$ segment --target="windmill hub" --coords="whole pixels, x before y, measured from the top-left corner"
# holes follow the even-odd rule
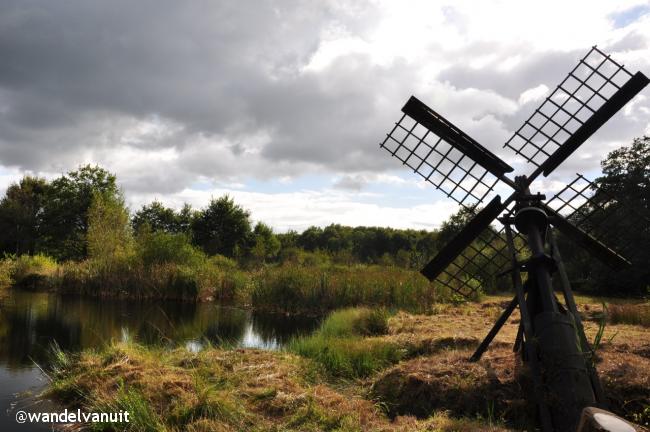
[[[515,213],[514,220],[515,226],[519,232],[526,233],[530,232],[531,229],[538,229],[545,232],[548,225],[548,216],[543,209],[529,206],[522,208]]]

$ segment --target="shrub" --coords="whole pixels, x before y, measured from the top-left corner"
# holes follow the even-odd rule
[[[15,260],[12,266],[11,279],[15,285],[23,288],[34,289],[49,288],[51,279],[57,272],[59,267],[56,261],[52,258],[46,255],[38,254],[36,255],[22,255]]]
[[[0,261],[0,289],[10,286],[13,284],[12,276],[14,272],[15,264],[15,257],[6,257]]]
[[[187,266],[200,266],[206,259],[205,254],[197,248],[192,245],[187,235],[179,233],[179,234],[158,231],[139,233],[137,240],[137,255],[145,266],[149,266],[159,264],[172,263]]]

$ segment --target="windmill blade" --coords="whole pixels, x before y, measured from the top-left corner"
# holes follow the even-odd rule
[[[552,224],[563,234],[575,242],[580,245],[597,258],[610,267],[615,270],[622,269],[632,264],[629,261],[608,247],[591,235],[572,224],[569,221],[549,207],[544,208],[552,219]]]
[[[523,157],[529,162],[539,167],[539,171],[546,176],[567,158],[619,110],[648,84],[648,78],[640,72],[633,74],[594,46],[587,54],[504,145]]]
[[[484,229],[435,279],[434,281],[467,298],[471,298],[479,288],[508,289],[509,278],[500,279],[512,266],[512,259],[508,245],[504,226],[499,231],[491,225]],[[521,234],[514,232],[514,248],[518,261],[525,259],[526,243]],[[505,284],[501,286],[501,280]]]
[[[447,120],[418,99],[412,95],[403,108],[402,111],[416,121],[424,126],[430,131],[456,148],[493,174],[497,177],[500,177],[507,172],[512,172],[513,168],[492,153]]]
[[[636,210],[632,202],[633,198],[628,196],[620,196],[597,186],[597,185],[578,173],[575,178],[551,198],[547,201],[547,205],[559,214],[566,217],[567,222],[583,231],[620,257],[633,262],[641,252],[640,248],[633,246],[638,244],[638,238],[643,230],[650,230],[650,219]],[[610,253],[608,260],[612,261],[612,266],[622,265],[621,259],[613,258]]]
[[[412,96],[402,108],[403,114],[380,146],[430,183],[466,208],[470,208],[484,201],[493,192],[498,182],[504,179],[504,173],[512,171],[511,167],[444,118],[416,98]]]
[[[435,280],[474,240],[498,217],[508,204],[501,203],[500,196],[497,195],[487,206],[477,213],[471,221],[447,244],[438,253],[420,272],[431,281]]]

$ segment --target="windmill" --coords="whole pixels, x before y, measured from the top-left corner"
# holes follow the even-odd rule
[[[627,215],[624,197],[610,196],[580,174],[550,199],[538,192],[532,193],[529,186],[541,176],[547,177],[628,102],[648,84],[648,78],[640,72],[634,74],[594,46],[579,62],[504,145],[535,167],[529,175],[507,177],[513,168],[435,111],[413,96],[403,105],[402,115],[380,146],[460,205],[472,218],[421,271],[424,276],[466,297],[472,296],[482,284],[494,284],[509,278],[516,294],[471,358],[477,361],[517,306],[521,316],[515,347],[531,371],[533,386],[531,398],[537,406],[540,425],[543,431],[575,431],[583,408],[590,406],[607,406],[591,357],[593,353],[586,338],[555,238],[554,229],[614,270],[631,265],[625,250],[605,244],[600,234],[611,231],[611,224],[603,224],[604,213],[611,214],[610,207],[617,204]],[[555,296],[554,281],[560,288],[564,305]],[[496,221],[500,223],[501,229],[491,225]]]

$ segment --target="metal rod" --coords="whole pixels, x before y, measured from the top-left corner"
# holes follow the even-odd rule
[[[470,362],[475,362],[479,360],[484,352],[485,352],[492,341],[506,322],[518,304],[518,300],[516,296],[515,296],[508,305],[495,323],[492,328],[481,343],[474,353],[470,358]]]

